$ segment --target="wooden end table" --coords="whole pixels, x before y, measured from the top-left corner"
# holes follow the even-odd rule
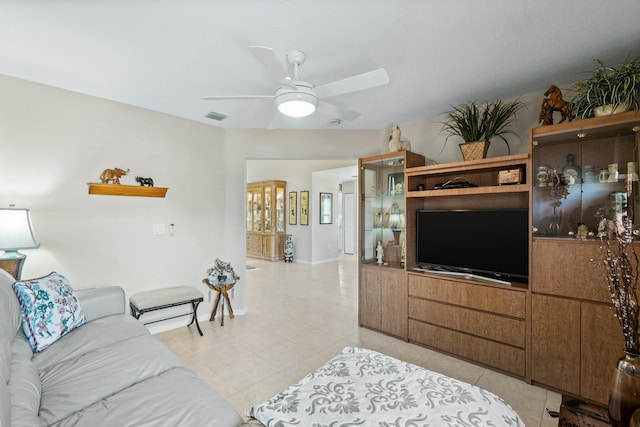
[[[215,278],[206,278],[202,280],[209,288],[217,292],[217,295],[209,321],[214,321],[219,304],[222,300],[221,313],[221,326],[224,326],[224,314],[225,302],[226,300],[229,316],[232,320],[234,317],[232,306],[228,293],[236,285],[236,280],[232,275],[221,281]]]

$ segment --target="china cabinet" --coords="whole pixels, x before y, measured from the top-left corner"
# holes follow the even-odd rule
[[[286,208],[285,204],[286,182],[279,180],[270,180],[248,183],[246,191],[246,238],[247,256],[275,261],[284,259],[285,224]]]
[[[378,330],[402,338],[406,338],[407,330],[407,306],[406,275],[404,269],[404,257],[406,253],[405,238],[405,226],[406,216],[404,171],[406,167],[417,167],[425,164],[425,157],[409,151],[401,151],[359,159],[360,208],[359,233],[360,250],[359,299],[359,325]]]
[[[633,194],[637,193],[637,150],[640,115],[636,110],[627,113],[538,127],[531,130],[532,167],[532,246],[530,283],[531,301],[531,376],[532,382],[598,403],[607,403],[613,369],[624,348],[621,330],[610,308],[611,302],[607,287],[608,283],[602,263],[603,255],[596,235],[600,232],[612,232],[632,208],[636,212],[634,223],[638,224],[638,198],[627,199],[627,174],[632,173]]]

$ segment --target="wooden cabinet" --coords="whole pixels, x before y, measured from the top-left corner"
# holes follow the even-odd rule
[[[638,200],[628,200],[626,196],[627,174],[630,162],[637,162],[638,132],[640,128],[640,114],[633,112],[534,128],[531,132],[532,166],[531,177],[533,184],[531,202],[532,240],[530,285],[531,301],[531,382],[577,397],[602,404],[607,404],[612,373],[617,361],[623,355],[624,343],[620,326],[612,311],[607,278],[603,264],[604,254],[597,239],[590,237],[583,239],[576,238],[579,225],[596,235],[602,216],[613,221],[621,221],[631,207],[638,213]],[[617,164],[618,175],[599,177],[601,169],[608,173],[610,164]],[[566,172],[570,164],[579,174]]]
[[[405,167],[417,167],[425,164],[425,157],[408,151],[401,151],[359,159],[360,206],[359,229],[359,250],[360,258],[359,281],[359,324],[406,340],[407,332],[407,294],[406,275],[404,270],[405,224],[407,213],[405,202],[406,187],[404,180]],[[376,249],[379,243],[381,249],[381,253]]]
[[[246,238],[247,256],[275,261],[284,259],[285,221],[285,204],[286,182],[276,180],[247,183],[246,198]]]
[[[360,271],[361,276],[360,285],[360,308],[359,313],[360,325],[384,332],[406,340],[407,332],[407,292],[406,275],[403,270],[392,269],[370,265],[366,265]]]
[[[390,155],[376,156],[369,166],[361,159],[360,278],[360,324],[496,369],[559,392],[600,404],[607,404],[612,372],[624,349],[621,328],[613,313],[603,263],[604,255],[596,238],[602,216],[614,223],[625,219],[629,212],[640,212],[640,197],[628,197],[627,185],[634,189],[628,194],[637,194],[639,182],[626,179],[629,172],[638,171],[640,132],[640,112],[632,112],[534,128],[531,132],[530,153],[440,165],[405,165],[402,199],[398,202],[389,192],[389,177],[397,181],[401,166],[389,164]],[[528,209],[531,232],[529,258],[529,283],[505,286],[464,278],[417,271],[416,252],[416,215],[409,214],[421,210],[483,209]],[[385,214],[394,202],[406,212],[399,240],[405,246],[404,268],[393,259],[376,267],[375,242],[382,241],[393,247],[392,228],[385,226]],[[523,178],[519,184],[498,185],[499,170],[521,170]],[[437,185],[464,177],[476,186],[466,188],[434,189]],[[392,283],[407,287],[404,298],[387,284]],[[600,170],[618,172],[611,177],[599,178]],[[405,325],[406,332],[394,331],[392,324]],[[395,270],[398,274],[397,281],[384,274]],[[633,225],[638,228],[640,216],[636,214]],[[578,238],[586,230],[592,233],[584,239]],[[400,322],[403,311],[407,323]]]
[[[418,267],[415,255],[416,239],[416,219],[414,215],[407,219],[407,247],[406,264],[409,290],[408,303],[408,340],[505,372],[527,380],[527,284],[499,285],[477,280],[414,271]],[[509,156],[405,169],[405,180],[407,184],[407,211],[430,210],[480,209],[529,209],[530,183],[527,176],[530,165],[529,153]],[[519,183],[499,186],[499,172],[505,170],[517,170],[521,172],[522,178]],[[475,185],[464,188],[433,189],[442,183],[455,182],[463,178]]]
[[[408,301],[408,336],[409,340],[524,378],[526,374],[526,287],[485,284],[476,281],[437,277],[426,274],[409,272],[408,277],[409,294]]]
[[[532,318],[531,375],[533,382],[572,395],[603,404],[607,403],[612,373],[617,361],[622,355],[624,344],[620,327],[612,312],[606,277],[602,263],[603,255],[598,241],[582,241],[574,239],[535,239],[532,246],[533,250],[532,256],[531,305]]]

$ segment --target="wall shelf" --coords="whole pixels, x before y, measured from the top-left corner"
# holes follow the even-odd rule
[[[88,194],[102,195],[125,196],[150,197],[164,198],[168,189],[163,187],[151,187],[135,185],[110,184],[94,183],[88,183],[89,188],[88,190]]]

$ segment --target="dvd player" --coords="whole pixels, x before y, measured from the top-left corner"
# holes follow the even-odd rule
[[[449,189],[464,188],[477,187],[477,185],[472,183],[466,182],[445,182],[447,183],[443,183],[435,185],[433,189],[436,190]]]

